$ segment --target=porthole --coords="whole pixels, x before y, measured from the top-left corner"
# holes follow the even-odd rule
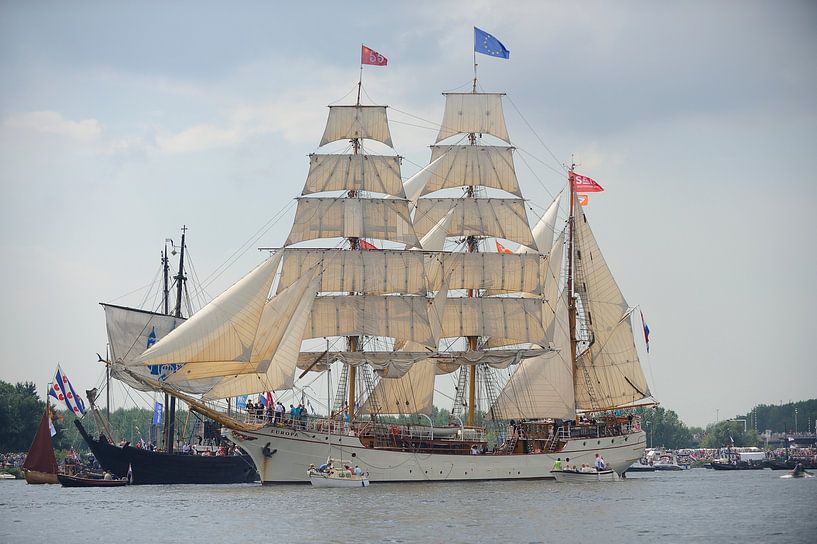
[[[409,471],[410,475],[412,472],[411,468]]]
[[[586,446],[586,442],[587,441],[583,442],[583,446]]]
[[[441,476],[443,473],[443,471],[440,471]]]
[[[352,455],[352,457],[356,457],[356,453],[353,452]]]
[[[614,442],[614,439],[611,439],[611,444],[615,443]]]
[[[597,442],[597,445],[600,445],[601,441],[599,439]]]
[[[627,441],[628,441],[628,438],[630,437],[625,437],[624,440]]]
[[[517,472],[518,475],[521,475],[521,472]]]

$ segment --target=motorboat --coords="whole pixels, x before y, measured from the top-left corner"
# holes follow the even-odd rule
[[[551,473],[557,482],[566,483],[578,483],[607,482],[617,481],[621,478],[614,470],[608,469],[599,471],[594,468],[587,470],[552,470]]]
[[[313,487],[328,488],[366,487],[370,484],[368,474],[356,475],[353,471],[346,469],[338,469],[334,468],[324,471],[317,470],[312,466],[306,473]]]

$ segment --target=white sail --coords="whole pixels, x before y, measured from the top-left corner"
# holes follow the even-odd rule
[[[473,133],[484,134],[490,134],[510,144],[510,141],[505,122],[500,93],[444,93],[446,100],[445,110],[440,131],[435,142],[439,142],[453,135]]]
[[[412,209],[416,206],[417,201],[423,192],[426,185],[436,174],[437,165],[442,161],[442,157],[432,162],[406,181],[404,185],[404,191]]]
[[[575,213],[576,235],[576,251],[575,255],[576,269],[575,288],[580,297],[586,326],[591,332],[590,346],[577,360],[578,386],[575,393],[577,408],[589,410],[627,404],[649,396],[649,388],[642,370],[634,341],[629,307],[613,277],[600,250],[581,207],[577,204]],[[592,393],[584,384],[586,371],[592,385]]]
[[[249,361],[258,326],[270,288],[282,256],[279,251],[212,301],[201,310],[134,360],[131,364],[192,363],[222,361]]]
[[[538,247],[542,250],[551,247],[554,238],[556,221],[562,193],[561,190],[556,196],[544,214],[537,223],[532,230],[533,237]],[[516,250],[521,253],[530,251],[526,246],[521,246]]]
[[[438,220],[438,222],[432,226],[430,230],[420,238],[420,246],[427,251],[442,251],[444,247],[449,228],[455,212],[451,210]]]
[[[449,298],[446,303],[443,324],[443,337],[494,336],[516,340],[520,343],[532,343],[540,345],[547,345],[542,324],[542,301],[538,299],[508,298],[495,297],[483,298]]]
[[[129,365],[151,345],[166,336],[184,322],[184,318],[177,317],[136,309],[106,304],[102,304],[105,314],[111,362],[111,376],[138,390],[147,391],[153,390],[130,375],[124,368]],[[158,365],[132,367],[132,371],[139,375],[163,381],[173,378],[184,369],[185,365],[175,364],[156,364]],[[175,382],[181,390],[191,393],[201,393],[207,390],[213,385],[214,381],[204,382],[176,378]]]
[[[547,258],[536,253],[522,254],[482,253],[442,253],[430,255],[427,269],[429,290],[435,291],[439,289],[443,277],[447,279],[449,289],[490,289],[499,292],[523,292],[537,294],[542,294],[542,270],[547,266]]]
[[[348,139],[370,139],[379,141],[393,148],[387,119],[386,106],[340,105],[331,107],[324,134],[319,145],[323,146],[334,141]]]
[[[330,336],[353,336],[364,335],[389,337],[413,341],[433,349],[436,345],[431,330],[427,310],[428,301],[425,297],[393,295],[387,296],[364,295],[356,296],[322,296],[315,300],[310,319],[306,327],[305,338],[318,338]]]
[[[433,406],[434,382],[436,364],[432,361],[426,359],[413,364],[406,373],[398,378],[381,378],[367,400],[362,407],[360,413],[365,414],[431,414]]]
[[[467,186],[476,186],[496,188],[518,196],[522,196],[513,164],[513,147],[458,145],[450,146],[432,146],[431,163],[428,168],[428,178],[422,189],[421,195],[444,189]]]
[[[312,154],[310,158],[310,167],[303,191],[303,195],[330,191],[351,190],[381,193],[405,199],[405,195],[400,173],[400,158],[396,156],[367,155],[363,154],[355,155],[346,154],[340,155]]]
[[[319,277],[305,277],[308,281],[303,289],[304,295],[300,300],[289,322],[284,324],[285,330],[276,349],[268,363],[265,367],[261,367],[259,372],[225,377],[203,397],[207,399],[226,398],[246,394],[291,388],[294,383],[294,373],[299,358],[300,348],[304,334],[304,329],[312,308],[320,281]],[[301,285],[295,284],[292,288],[301,289]]]
[[[294,223],[285,245],[289,245],[307,240],[338,237],[351,238],[381,239],[405,244],[410,247],[419,247],[419,242],[412,226],[407,201],[400,199],[319,198],[299,198]]]
[[[322,271],[321,292],[354,292],[368,294],[379,294],[396,293],[425,295],[427,291],[425,276],[425,255],[421,252],[416,252],[397,250],[372,250],[350,251],[335,249],[288,248],[283,250],[284,257],[281,275],[278,284],[278,292],[286,289],[310,270],[319,267]]]
[[[504,419],[556,418],[569,419],[575,417],[573,386],[573,377],[566,292],[558,298],[555,313],[556,317],[552,335],[554,351],[521,361],[495,402],[496,412]]]
[[[453,211],[452,217],[446,236],[491,236],[513,241],[529,247],[534,250],[538,250],[530,229],[523,199],[475,198],[422,198],[418,202],[414,218],[415,233],[421,238],[433,228],[446,214]]]

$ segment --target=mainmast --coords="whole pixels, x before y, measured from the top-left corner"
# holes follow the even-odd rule
[[[468,367],[469,377],[468,406],[467,425],[473,427],[475,423],[475,413],[476,393],[477,381],[476,383],[477,365],[475,364]],[[478,240],[476,236],[470,235],[466,237],[467,253],[474,253],[478,251]],[[468,351],[476,351],[477,347],[477,336],[467,336]],[[476,72],[477,65],[476,60],[476,53],[474,53],[474,77],[472,89],[472,94],[476,94],[477,79]],[[476,146],[477,134],[471,131],[468,135],[469,145]],[[475,186],[469,185],[466,190],[466,194],[467,198],[475,198]],[[474,289],[468,289],[467,294],[468,298],[474,298]]]
[[[353,420],[355,415],[356,388],[357,367],[350,365],[348,368],[348,391],[347,410],[350,424]],[[347,336],[347,347],[349,352],[355,352],[359,350],[359,336]],[[361,142],[359,137],[355,137],[350,140],[352,145],[353,155],[359,155],[361,147]],[[356,103],[355,105],[359,107],[361,105],[360,101],[362,82],[363,65],[361,63]],[[360,249],[358,237],[348,237],[349,247],[350,251],[356,251]],[[359,194],[357,190],[352,189],[347,192],[347,198],[358,198]],[[354,292],[350,292],[349,295],[354,295]]]
[[[569,189],[569,206],[568,229],[567,250],[568,256],[567,279],[566,285],[568,301],[568,316],[570,343],[571,369],[572,368],[574,391],[577,389],[577,351],[576,318],[577,314],[576,303],[576,298],[574,294],[574,245],[575,223],[575,192],[574,173],[575,163],[572,163],[568,173]]]

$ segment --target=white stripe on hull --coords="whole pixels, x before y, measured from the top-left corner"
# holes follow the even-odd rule
[[[264,483],[309,483],[305,470],[310,464],[321,465],[329,457],[333,457],[336,466],[343,464],[358,465],[368,473],[371,482],[485,480],[553,478],[550,471],[556,458],[560,457],[564,463],[568,457],[571,465],[593,464],[596,452],[603,455],[609,468],[621,473],[635,461],[642,457],[646,444],[645,432],[639,432],[621,436],[603,438],[571,439],[562,451],[552,454],[504,455],[451,455],[381,450],[365,448],[357,437],[332,435],[274,427],[267,427],[253,432],[230,432],[228,436],[251,456]],[[268,457],[263,454],[265,446],[270,453]]]

